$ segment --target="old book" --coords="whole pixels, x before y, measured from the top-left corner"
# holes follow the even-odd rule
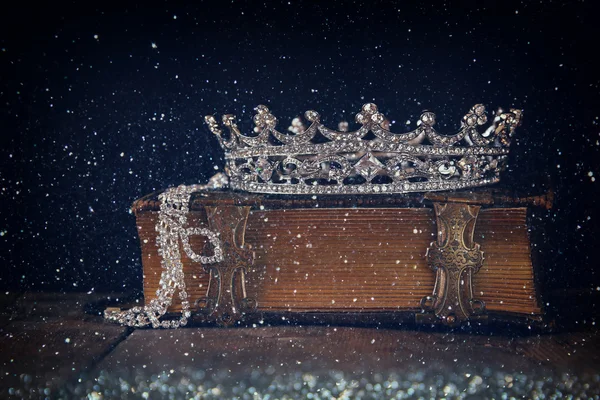
[[[197,317],[228,325],[244,317],[278,315],[291,317],[324,316],[332,320],[365,316],[443,323],[453,325],[469,321],[506,320],[528,323],[540,320],[542,315],[536,284],[536,266],[532,264],[528,211],[532,207],[549,207],[552,196],[518,198],[497,190],[486,189],[464,192],[382,196],[293,196],[259,195],[222,191],[195,194],[192,199],[188,216],[188,226],[215,230],[223,244],[224,261],[205,266],[191,259],[180,244],[185,284],[192,311]],[[133,204],[141,246],[146,304],[155,297],[162,274],[161,260],[156,243],[156,228],[160,203],[155,193],[138,200]],[[188,243],[196,254],[211,255],[214,250],[203,235],[191,235]],[[181,300],[175,295],[168,312],[181,312]]]

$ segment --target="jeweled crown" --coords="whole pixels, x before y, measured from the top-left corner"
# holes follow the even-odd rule
[[[488,185],[498,181],[500,172],[505,166],[512,136],[522,117],[522,110],[497,111],[490,126],[485,130],[480,127],[488,122],[484,105],[477,104],[463,117],[460,131],[453,135],[441,135],[433,127],[437,119],[434,113],[427,111],[422,113],[415,130],[404,133],[391,133],[389,120],[380,112],[375,104],[364,104],[354,120],[362,126],[357,131],[348,131],[348,122],[341,122],[336,130],[329,129],[320,122],[320,115],[315,111],[307,111],[304,116],[310,124],[307,128],[300,118],[294,118],[287,134],[276,130],[277,120],[263,104],[256,107],[254,137],[240,133],[234,115],[223,115],[222,122],[230,133],[224,134],[214,116],[206,116],[205,121],[216,136],[225,152],[226,170],[231,188],[250,192],[292,194],[378,194],[449,190]]]

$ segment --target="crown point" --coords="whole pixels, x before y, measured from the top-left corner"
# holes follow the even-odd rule
[[[320,117],[320,114],[317,112],[313,110],[310,110],[305,112],[305,117],[308,121],[313,122],[318,122]]]
[[[265,117],[265,125],[269,127],[275,127],[277,123],[277,119],[272,115],[269,114],[269,115]]]
[[[485,106],[482,104],[478,104],[473,107],[473,112],[479,117],[483,116],[485,113]]]
[[[485,113],[485,106],[481,104],[476,104],[478,105],[473,106],[469,112],[469,113],[464,116],[463,120],[465,124],[469,127],[473,127],[477,125],[484,125],[487,121],[487,116]]]
[[[275,127],[277,123],[276,117],[272,115],[269,111],[267,107],[263,106],[259,106],[255,109],[259,112],[254,116],[253,120],[256,126],[260,128],[266,127],[271,128]]]
[[[514,118],[515,126],[519,126],[521,124],[522,114],[523,113],[522,110],[518,109],[511,108],[510,111],[513,114]]]
[[[474,127],[477,125],[482,125],[487,120],[484,115],[484,117],[479,117],[474,113],[469,113],[464,117],[464,121],[466,125],[470,127]]]
[[[218,124],[214,116],[212,115],[208,115],[204,117],[205,121],[205,122],[208,126],[210,131],[214,134],[216,135],[220,135],[221,134],[221,130],[219,129]]]
[[[259,105],[254,109],[260,114],[265,114],[269,113],[269,110],[267,106],[263,105]]]
[[[360,112],[362,113],[357,113],[355,117],[355,121],[358,123],[363,125],[367,123],[368,121],[368,120],[364,113]]]
[[[226,127],[230,127],[234,125],[235,125],[235,115],[231,114],[226,114],[222,116],[222,122]]]
[[[378,109],[376,105],[373,103],[367,103],[362,106],[362,110],[367,113],[372,113],[370,114],[376,113]]]
[[[434,113],[428,111],[423,113],[420,117],[420,119],[421,123],[427,126],[431,126],[435,125],[436,121],[436,117]]]
[[[371,120],[376,123],[378,124],[382,124],[385,120],[385,119],[384,115],[378,112],[376,112],[371,116]]]

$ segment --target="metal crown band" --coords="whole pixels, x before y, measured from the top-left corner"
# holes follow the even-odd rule
[[[337,131],[323,126],[316,111],[307,111],[304,116],[311,124],[306,128],[300,118],[295,118],[289,128],[292,134],[284,134],[275,129],[277,121],[266,106],[258,105],[254,119],[256,136],[244,136],[238,128],[233,115],[224,115],[222,120],[229,133],[225,136],[214,116],[206,116],[205,121],[216,136],[225,152],[226,168],[231,188],[258,193],[307,194],[378,194],[449,190],[488,185],[498,181],[500,172],[505,166],[511,138],[522,117],[522,110],[512,109],[508,112],[498,110],[492,123],[485,131],[480,133],[477,128],[487,123],[485,106],[477,104],[463,117],[461,130],[455,135],[441,135],[433,127],[437,118],[432,112],[423,112],[415,130],[400,135],[389,131],[389,121],[373,103],[364,104],[355,119],[362,127],[349,133],[347,122],[340,123]]]

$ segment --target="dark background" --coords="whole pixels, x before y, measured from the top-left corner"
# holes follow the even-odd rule
[[[379,2],[315,2],[247,3],[223,1],[190,5],[126,3],[116,6],[96,2],[37,4],[24,2],[2,9],[0,44],[0,245],[2,290],[120,291],[141,289],[141,264],[134,217],[128,210],[134,199],[169,186],[202,182],[223,166],[222,153],[213,135],[204,126],[203,115],[235,113],[244,131],[250,132],[254,105],[268,104],[284,130],[293,117],[309,109],[317,109],[332,128],[342,119],[352,119],[363,103],[375,102],[383,113],[396,121],[393,131],[404,131],[426,108],[437,113],[439,131],[454,134],[463,115],[476,103],[485,103],[490,112],[501,106],[524,108],[524,123],[513,142],[510,167],[503,176],[503,185],[541,194],[551,184],[557,195],[555,207],[534,217],[543,259],[543,285],[546,291],[568,288],[592,292],[600,290],[597,234],[600,218],[597,203],[600,181],[600,114],[597,39],[600,35],[591,2],[540,3],[533,5],[487,2],[427,5]]]

